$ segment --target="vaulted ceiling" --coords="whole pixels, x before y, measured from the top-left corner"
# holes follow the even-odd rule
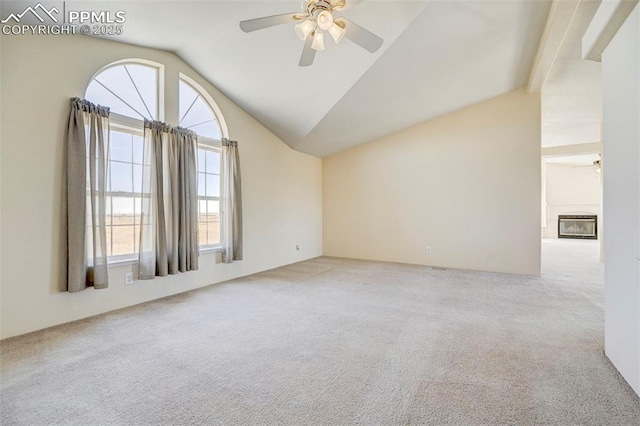
[[[269,15],[300,11],[300,1],[236,1],[112,2],[102,3],[107,10],[125,9],[127,18],[124,34],[117,39],[134,44],[174,51],[244,109],[294,149],[320,156],[326,156],[526,85],[550,8],[550,0],[395,1],[347,1],[347,7],[342,14],[382,37],[385,42],[380,50],[372,54],[345,39],[338,45],[326,39],[327,49],[316,54],[315,63],[309,67],[297,67],[303,43],[296,37],[292,23],[247,34],[239,30],[239,21]],[[102,7],[92,1],[94,9]]]
[[[602,80],[601,63],[582,59],[582,38],[600,4],[600,0],[572,0],[575,5],[572,17],[565,29],[562,43],[557,52],[553,63],[544,82],[542,90],[542,146],[546,147],[601,142],[601,126],[603,118]]]

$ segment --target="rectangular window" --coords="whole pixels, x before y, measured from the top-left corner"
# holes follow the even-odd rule
[[[110,148],[107,175],[106,227],[107,235],[107,252],[110,260],[134,259],[138,249],[140,228],[141,197],[143,164],[143,133],[139,130],[116,126],[112,126],[110,137]]]
[[[200,143],[198,150],[198,210],[199,232],[199,247],[206,248],[219,246],[221,242],[220,229],[220,166],[221,154],[219,149],[204,143]]]
[[[108,159],[106,205],[106,232],[107,254],[110,262],[136,259],[139,246],[143,167],[150,167],[143,165],[143,130],[111,122],[111,127]],[[212,139],[200,138],[201,142],[198,147],[197,165],[198,173],[198,205],[199,245],[201,249],[219,247],[221,242],[220,227],[220,172],[221,152]]]

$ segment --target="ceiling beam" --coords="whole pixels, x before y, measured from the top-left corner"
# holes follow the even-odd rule
[[[554,64],[566,37],[568,31],[580,4],[581,0],[554,0],[551,7],[544,32],[541,39],[529,79],[527,89],[529,93],[535,93],[540,92]]]
[[[546,147],[541,148],[541,155],[544,157],[552,157],[572,155],[589,154],[598,153],[602,153],[603,147],[602,142],[594,142],[592,143],[587,143],[567,145],[558,146]]]
[[[592,21],[584,35],[582,41],[582,54],[584,59],[594,61],[600,62],[602,53],[606,48],[634,8],[637,4],[639,0],[604,0],[600,5]]]

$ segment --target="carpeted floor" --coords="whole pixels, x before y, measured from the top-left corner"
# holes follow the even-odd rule
[[[419,266],[328,258],[319,258],[101,316],[3,341],[0,345],[1,366],[1,425],[40,425],[49,424],[104,425],[182,424],[252,424],[329,425],[355,424],[570,425],[640,425],[640,401],[603,355],[602,265],[597,262],[597,242],[546,241],[544,245],[544,275],[540,278],[451,270],[437,270]]]

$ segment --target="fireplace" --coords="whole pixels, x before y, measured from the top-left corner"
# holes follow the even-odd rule
[[[597,239],[597,215],[558,215],[558,238],[587,239]]]

